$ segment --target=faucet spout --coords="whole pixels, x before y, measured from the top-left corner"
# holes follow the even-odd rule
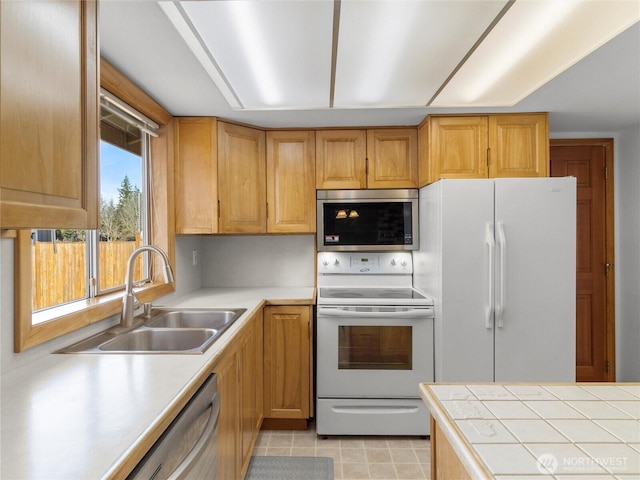
[[[120,326],[127,328],[133,326],[134,310],[139,303],[133,291],[133,275],[135,259],[141,253],[145,251],[153,252],[157,254],[162,258],[163,264],[163,274],[165,283],[171,283],[175,282],[173,273],[167,254],[159,248],[152,245],[144,245],[135,249],[131,254],[128,260],[125,284],[125,292],[123,299]]]

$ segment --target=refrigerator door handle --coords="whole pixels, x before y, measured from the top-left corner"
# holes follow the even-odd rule
[[[496,322],[498,328],[504,328],[504,322],[505,298],[506,274],[506,239],[503,222],[497,222],[497,231],[498,244],[500,251],[499,287],[499,300],[496,304]]]
[[[488,247],[488,286],[489,284],[488,293],[488,301],[485,320],[485,326],[487,329],[491,329],[493,324],[494,306],[495,298],[494,299],[495,281],[495,242],[493,224],[489,221],[486,225],[485,240]]]

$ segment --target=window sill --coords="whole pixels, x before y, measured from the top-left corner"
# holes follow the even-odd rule
[[[35,313],[29,312],[22,313],[30,316],[30,321],[16,321],[15,351],[20,352],[62,335],[105,319],[120,312],[122,303],[123,290],[87,300],[75,302],[69,304]],[[157,282],[141,288],[134,290],[140,302],[150,302],[164,295],[171,293],[175,290],[174,285]],[[22,315],[16,315],[16,320],[22,317]],[[26,324],[30,325],[23,329]]]

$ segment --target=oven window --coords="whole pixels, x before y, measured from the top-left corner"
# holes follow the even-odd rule
[[[338,369],[394,370],[412,370],[412,326],[339,326]]]

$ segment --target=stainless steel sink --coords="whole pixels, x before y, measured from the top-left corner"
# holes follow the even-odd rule
[[[227,328],[247,310],[245,309],[175,309],[153,308],[148,319],[145,319],[145,325],[149,327],[158,328],[207,328],[221,331]]]
[[[119,335],[115,338],[99,346],[98,349],[107,352],[169,352],[192,353],[202,353],[215,339],[216,331],[209,329],[151,329],[141,328]]]
[[[159,308],[153,307],[149,313],[135,318],[138,323],[137,327],[124,331],[118,326],[66,347],[54,353],[129,354],[203,354],[247,309],[181,309]]]

